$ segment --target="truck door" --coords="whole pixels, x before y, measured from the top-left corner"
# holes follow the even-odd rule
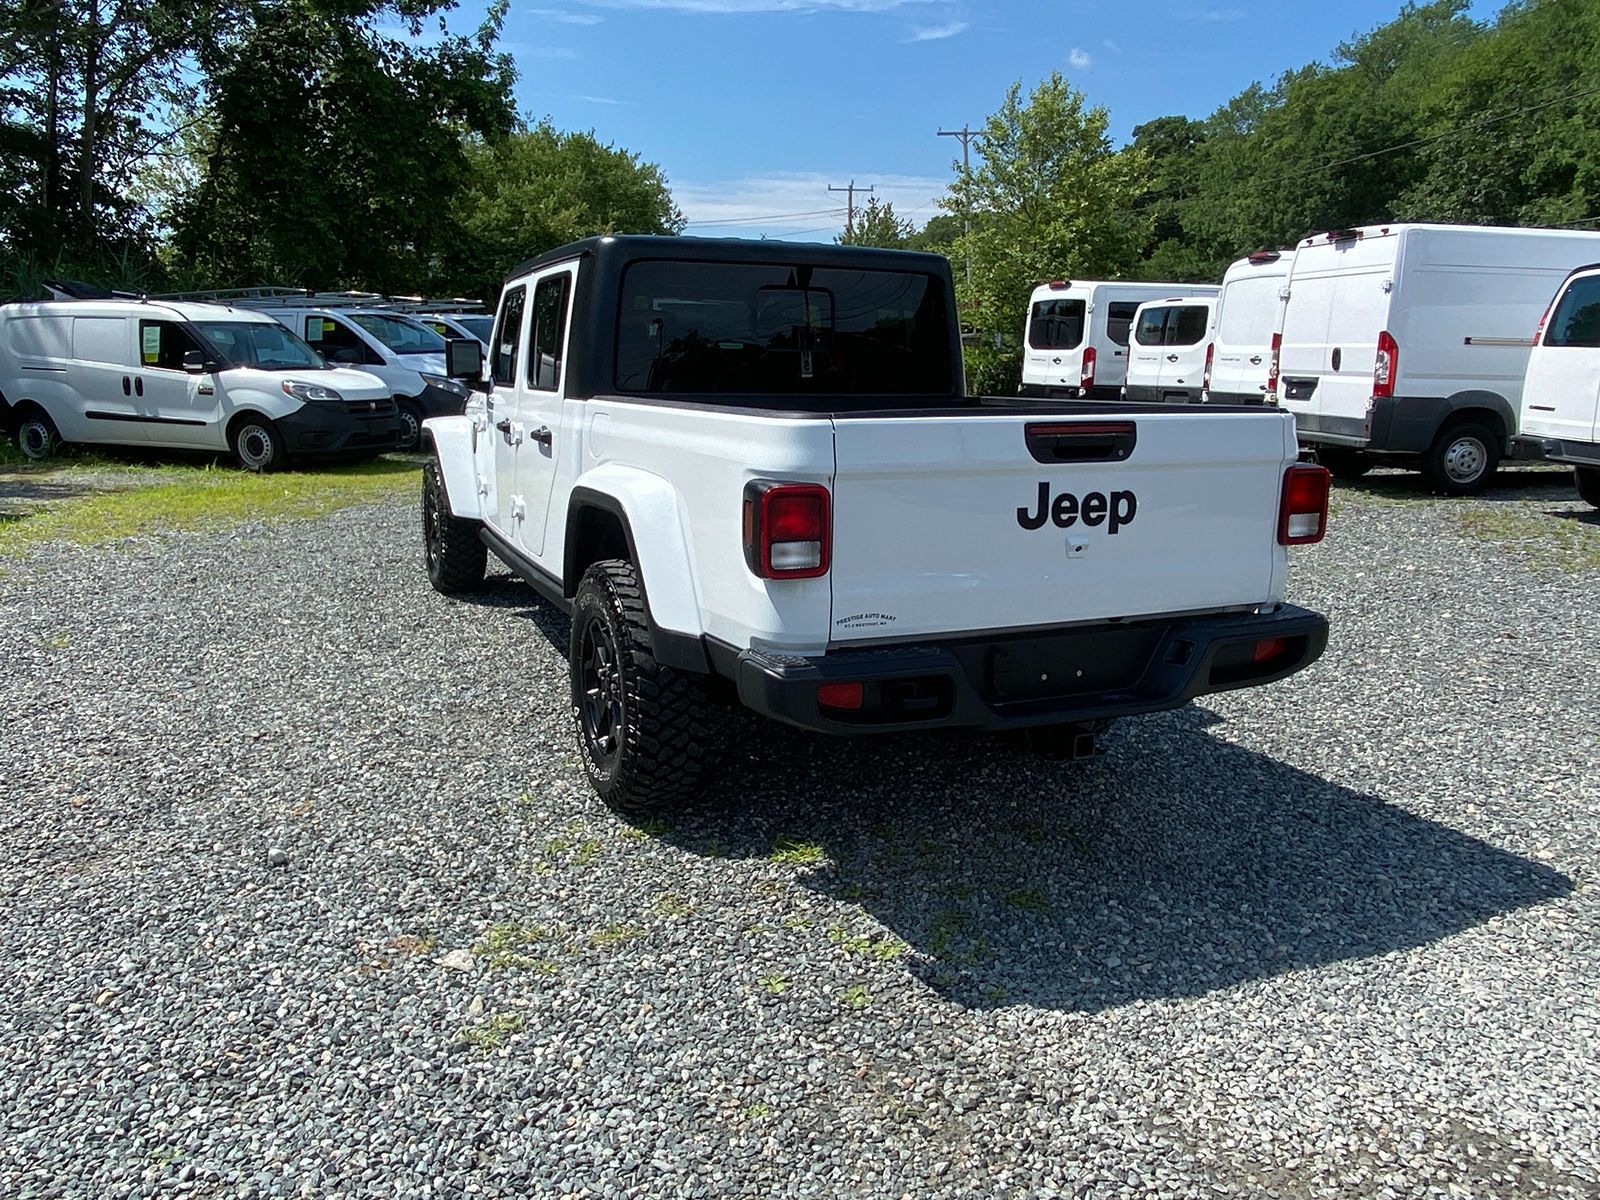
[[[529,320],[528,351],[519,384],[516,421],[522,441],[517,454],[515,488],[525,513],[518,531],[521,544],[533,557],[543,554],[550,502],[563,443],[564,348],[566,344],[574,272],[569,265],[534,278]]]
[[[527,331],[527,286],[521,284],[505,289],[491,342],[490,375],[492,386],[486,398],[487,425],[478,441],[478,473],[493,482],[485,499],[485,511],[490,514],[490,524],[507,539],[516,542],[521,519],[515,486],[519,365],[525,355]]]

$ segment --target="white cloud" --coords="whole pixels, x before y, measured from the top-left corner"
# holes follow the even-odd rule
[[[530,8],[523,11],[529,15],[560,23],[585,26],[593,26],[603,22],[604,18],[599,15],[546,8]]]
[[[1092,55],[1080,48],[1074,46],[1069,52],[1067,58],[1068,64],[1075,69],[1086,70],[1092,67],[1093,63]]]
[[[1123,51],[1121,46],[1116,42],[1107,38],[1102,44],[1105,50],[1113,54],[1121,54]]]
[[[594,94],[590,94],[550,91],[541,91],[528,94],[532,96],[547,98],[557,98],[584,103],[607,106],[633,106],[637,102],[629,100]]]
[[[1216,8],[1208,9],[1200,14],[1202,20],[1212,22],[1230,22],[1243,19],[1249,14],[1241,8],[1231,7],[1229,8]]]
[[[957,36],[969,28],[969,23],[964,21],[952,21],[945,24],[915,28],[909,38],[904,40],[912,43],[941,40]]]
[[[690,223],[687,234],[712,237],[804,236],[812,240],[827,240],[844,230],[846,195],[828,191],[829,184],[840,186],[852,176],[847,170],[833,176],[809,172],[782,172],[721,181],[672,179],[672,195]],[[897,215],[920,224],[941,211],[935,201],[946,192],[949,178],[855,174],[858,212],[872,198],[893,204]]]
[[[766,13],[803,13],[821,11],[836,11],[874,13],[888,12],[913,4],[929,3],[935,0],[583,0],[586,4],[603,8],[668,10],[687,13],[743,14]]]
[[[538,45],[516,42],[503,44],[503,48],[517,57],[538,58],[565,61],[575,61],[580,57],[577,51],[569,47]]]

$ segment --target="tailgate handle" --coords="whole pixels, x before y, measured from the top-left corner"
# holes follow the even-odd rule
[[[1136,441],[1136,424],[1132,421],[1114,421],[1065,424],[1028,424],[1025,428],[1026,447],[1037,462],[1048,464],[1078,462],[1124,461],[1132,454]]]

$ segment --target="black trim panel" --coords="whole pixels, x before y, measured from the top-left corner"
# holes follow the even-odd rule
[[[544,599],[569,616],[573,607],[571,601],[563,592],[560,580],[534,563],[485,525],[479,532],[480,538],[490,550]]]
[[[87,419],[115,422],[202,427],[210,423],[204,420],[154,417],[133,414],[112,413],[90,410],[84,414]]]
[[[1512,439],[1512,453],[1516,459],[1526,461],[1541,461],[1586,466],[1600,466],[1600,444],[1535,435],[1520,435]]]

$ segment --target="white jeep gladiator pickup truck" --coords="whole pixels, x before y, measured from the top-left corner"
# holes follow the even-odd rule
[[[1328,473],[1299,463],[1293,417],[1278,410],[967,397],[949,266],[941,256],[863,248],[619,235],[586,240],[540,255],[509,274],[484,363],[476,340],[450,341],[451,373],[476,389],[463,415],[428,419],[422,503],[425,562],[434,587],[455,594],[483,583],[488,550],[570,616],[571,700],[581,758],[594,788],[613,807],[638,811],[690,794],[709,761],[711,700],[731,698],[769,717],[837,735],[937,729],[1031,730],[1052,745],[1086,753],[1109,718],[1176,707],[1201,694],[1277,681],[1315,661],[1327,643],[1325,618],[1283,602],[1287,545],[1319,541],[1326,524]]]

